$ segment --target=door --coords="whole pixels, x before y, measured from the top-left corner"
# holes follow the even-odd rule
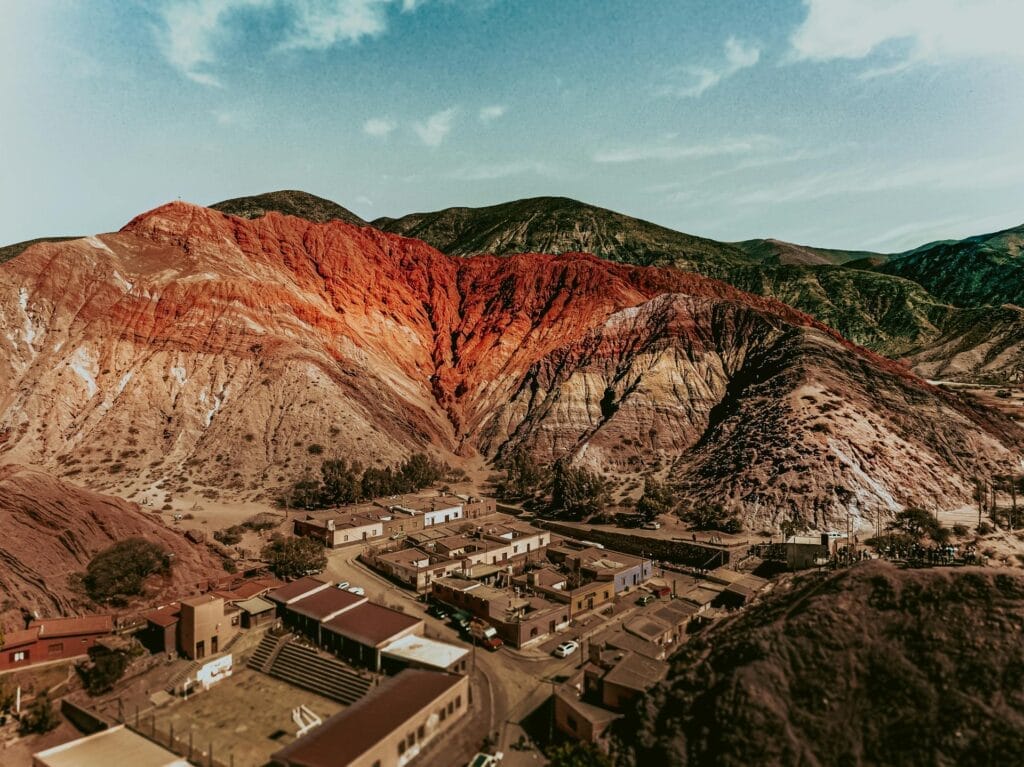
[[[217,654],[219,646],[218,636],[213,636],[211,639],[211,654]]]
[[[201,640],[196,643],[195,653],[196,659],[201,659],[205,657],[205,640]]]

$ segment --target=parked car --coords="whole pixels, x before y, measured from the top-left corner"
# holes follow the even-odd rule
[[[357,586],[351,586],[346,589],[349,592],[359,596],[365,596],[365,589],[361,587]]]
[[[643,529],[650,530],[659,530],[661,527],[661,523],[657,521],[651,521],[643,524]]]
[[[494,628],[485,622],[474,618],[469,625],[469,632],[474,641],[491,651],[495,651],[499,649],[503,646],[503,642]]]
[[[349,588],[351,584],[347,581],[342,581],[337,584],[337,588],[343,590],[345,590]]]
[[[475,755],[467,767],[495,767],[500,764],[503,758],[502,752],[497,752],[496,754],[492,755],[484,753],[479,753]]]
[[[655,601],[656,597],[652,594],[644,594],[637,599],[637,604],[641,606],[645,606],[651,602]]]
[[[435,618],[442,620],[447,620],[449,616],[449,612],[444,606],[437,604],[432,604],[427,610],[427,614]]]
[[[560,644],[555,648],[554,653],[555,656],[561,658],[565,658],[576,652],[579,648],[579,645],[576,641],[570,640]]]

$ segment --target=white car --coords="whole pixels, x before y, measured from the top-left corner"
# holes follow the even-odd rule
[[[359,596],[365,596],[365,589],[361,587],[357,586],[351,586],[346,589],[349,592]]]
[[[344,590],[348,589],[350,586],[350,582],[346,581],[343,581],[338,583],[336,587],[339,589]]]
[[[554,651],[554,655],[560,658],[565,658],[576,652],[579,648],[579,644],[575,641],[570,640],[562,643],[557,646]]]

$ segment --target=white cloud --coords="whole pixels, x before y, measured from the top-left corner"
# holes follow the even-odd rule
[[[363,131],[368,135],[375,137],[387,137],[395,130],[396,126],[395,122],[387,118],[370,118],[363,124]]]
[[[278,25],[284,33],[275,48],[279,50],[324,50],[341,43],[357,43],[365,38],[377,37],[387,31],[390,8],[397,7],[403,12],[413,12],[427,0],[171,0],[159,6],[157,13],[159,21],[156,31],[158,46],[167,61],[189,79],[206,86],[222,86],[219,78],[210,71],[217,63],[219,50],[231,39],[231,24],[243,11],[276,13],[282,21]]]
[[[669,77],[670,81],[656,90],[659,96],[698,97],[724,80],[734,75],[743,69],[755,66],[760,59],[761,52],[758,47],[741,41],[734,37],[729,37],[724,44],[725,57],[723,62],[715,66],[707,66],[687,67],[676,71]]]
[[[490,105],[480,109],[479,116],[480,122],[489,122],[501,118],[507,111],[507,107],[504,105]]]
[[[552,170],[546,163],[528,160],[521,160],[504,163],[476,165],[462,168],[452,173],[451,177],[460,180],[470,181],[491,180],[527,174],[546,175],[552,175]]]
[[[648,145],[625,147],[597,151],[593,156],[594,161],[600,163],[620,163],[657,160],[667,161],[704,158],[725,155],[744,154],[760,150],[776,142],[769,136],[755,135],[746,138],[726,139],[713,143],[681,145],[663,143]]]
[[[839,59],[862,59],[873,53],[891,51],[893,46],[899,45],[901,62],[867,71],[864,76],[872,77],[902,71],[908,64],[925,61],[934,62],[958,58],[1024,55],[1024,48],[1020,41],[1020,30],[1024,25],[1024,4],[1017,0],[805,0],[808,12],[806,18],[791,36],[792,55],[799,60],[824,61]]]
[[[425,145],[433,147],[439,146],[445,139],[451,130],[458,109],[453,107],[438,112],[430,116],[426,120],[413,123],[413,129]]]

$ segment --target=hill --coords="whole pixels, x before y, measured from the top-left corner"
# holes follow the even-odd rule
[[[888,259],[873,268],[880,272],[910,279],[926,288],[930,293],[952,304],[965,307],[994,306],[1008,303],[1024,308],[1024,225],[992,234],[975,236],[960,241],[935,243]]]
[[[685,647],[674,660],[669,676],[645,698],[618,731],[619,764],[626,765],[825,765],[985,765],[1017,762],[1024,739],[1024,649],[1018,639],[1024,620],[1024,578],[1018,572],[983,568],[900,570],[878,561],[825,576],[809,575],[774,590],[765,600]]]
[[[209,206],[213,209],[228,214],[250,219],[262,217],[269,212],[276,212],[320,223],[337,220],[360,226],[366,225],[365,221],[355,214],[335,202],[302,191],[292,190],[283,190],[251,196],[235,198],[219,202]]]
[[[68,580],[71,573],[82,572],[96,553],[125,538],[140,537],[159,543],[174,555],[172,579],[162,585],[174,594],[187,593],[198,581],[224,575],[219,560],[204,547],[196,546],[143,511],[138,505],[59,480],[41,471],[18,465],[0,465],[0,573],[0,592],[5,596],[0,608],[0,627],[15,628],[20,621],[21,607],[44,616],[72,615],[99,609],[73,588]]]
[[[937,493],[949,506],[970,503],[974,477],[1005,464],[1022,435],[1012,422],[973,409],[790,307],[690,272],[613,263],[582,254],[452,257],[414,240],[336,221],[320,224],[275,213],[250,221],[180,202],[140,215],[117,234],[34,246],[0,268],[0,318],[11,331],[0,340],[0,427],[8,436],[0,451],[86,480],[97,489],[139,490],[159,481],[170,491],[202,489],[263,496],[317,470],[324,454],[389,464],[420,448],[453,462],[477,455],[496,460],[521,447],[546,462],[566,456],[626,482],[651,466],[668,472],[694,502],[727,502],[760,529],[794,515],[814,524],[887,510]]]

